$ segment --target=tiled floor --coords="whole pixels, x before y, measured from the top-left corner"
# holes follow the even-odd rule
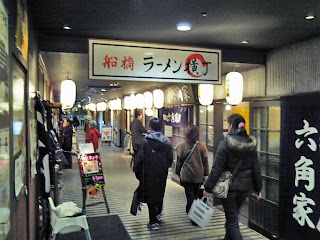
[[[98,148],[101,155],[106,184],[105,188],[111,213],[119,215],[132,239],[175,239],[179,240],[196,239],[223,239],[225,231],[224,226],[225,221],[224,217],[224,213],[216,208],[210,223],[206,228],[192,226],[185,212],[185,207],[186,201],[183,188],[174,182],[168,179],[166,192],[164,201],[163,222],[160,226],[160,231],[151,232],[147,229],[146,225],[148,221],[148,210],[146,205],[144,204],[140,213],[136,216],[132,216],[129,211],[132,197],[134,191],[138,185],[138,181],[135,178],[134,174],[130,168],[130,157],[124,155],[121,148],[112,147],[104,144]],[[79,171],[76,162],[74,158],[74,168],[63,170],[61,181],[62,188],[60,196],[60,202],[72,200],[82,207],[82,195]],[[245,226],[241,224],[240,229],[245,240],[261,240],[266,238]],[[94,207],[87,207],[87,217],[107,215],[106,207],[103,203]],[[77,136],[78,143],[84,143],[84,137],[83,131],[79,130]],[[92,200],[88,200],[88,204],[96,201],[101,201],[102,199]]]

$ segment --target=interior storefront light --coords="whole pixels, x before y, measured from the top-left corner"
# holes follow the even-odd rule
[[[228,112],[229,111],[231,110],[231,105],[227,104],[225,108]]]

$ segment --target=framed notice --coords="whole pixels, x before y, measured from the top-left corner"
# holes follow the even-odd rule
[[[185,47],[172,45],[152,44],[133,42],[118,41],[89,39],[89,79],[98,80],[115,80],[138,81],[172,82],[185,83],[198,83],[221,84],[221,50],[190,47]]]
[[[83,187],[95,186],[96,184],[103,185],[105,184],[103,173],[102,165],[101,162],[100,153],[92,153],[84,154],[84,153],[79,155],[79,159],[78,160],[81,178],[82,186]]]
[[[104,126],[102,127],[101,136],[102,134],[101,139],[101,141],[105,141],[108,142],[112,140],[112,126]]]

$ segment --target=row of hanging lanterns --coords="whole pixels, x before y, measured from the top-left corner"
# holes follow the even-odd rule
[[[136,94],[132,94],[129,96],[124,97],[124,109],[128,110],[141,109],[146,108],[151,110],[147,113],[151,114],[151,111],[153,112],[151,109],[153,105],[156,108],[162,108],[164,104],[164,94],[162,90],[160,89],[155,89],[152,94],[150,91],[147,91],[143,94],[139,93],[135,95]],[[122,110],[120,109],[114,109],[114,107],[113,103],[109,104],[109,106],[111,110]],[[110,102],[114,101],[115,100],[111,100]]]
[[[141,109],[146,108],[146,114],[152,116],[153,112],[152,110],[152,106],[159,109],[163,107],[164,101],[164,94],[161,89],[157,89],[152,92],[147,91],[143,94],[140,93],[136,94],[132,94],[124,98],[124,107],[126,110]],[[226,75],[225,87],[226,95],[226,101],[231,105],[237,105],[241,103],[243,96],[243,78],[242,74],[233,70]],[[75,85],[73,81],[68,79],[69,80],[64,80],[61,84],[61,102],[64,108],[71,108],[75,101],[75,93],[76,89]],[[200,104],[206,106],[212,104],[214,95],[214,85],[210,84],[199,84],[198,91],[198,96]],[[96,105],[92,103],[88,104],[85,108],[91,111],[106,111],[107,105],[104,101]],[[109,101],[109,106],[110,110],[122,110],[122,103],[120,98]]]

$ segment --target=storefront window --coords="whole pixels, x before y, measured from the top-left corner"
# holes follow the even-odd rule
[[[279,102],[263,102],[258,103],[252,103],[252,135],[256,137],[258,141],[258,148],[257,146],[259,160],[261,169],[261,173],[263,178],[263,185],[262,194],[264,198],[275,203],[279,203],[279,164],[280,142],[280,109]]]
[[[214,109],[213,105],[208,105],[210,106],[199,106],[199,140],[205,143],[206,143],[207,147],[209,151],[213,151],[214,141]]]
[[[225,119],[223,126],[224,132],[228,132],[228,124],[227,119],[230,115],[235,114],[239,114],[243,116],[246,122],[245,127],[249,135],[250,131],[250,123],[249,106],[249,102],[242,102],[242,103],[236,106],[225,105],[224,111],[223,114],[223,119]]]
[[[13,191],[10,188],[10,158],[9,154],[10,144],[9,119],[10,121],[9,108],[9,92],[8,69],[8,56],[9,52],[8,31],[8,16],[2,1],[0,3],[0,10],[2,14],[2,19],[0,31],[0,37],[1,41],[0,48],[0,56],[1,54],[0,63],[0,107],[0,222],[0,239],[5,239],[9,231],[10,227],[10,191]]]

